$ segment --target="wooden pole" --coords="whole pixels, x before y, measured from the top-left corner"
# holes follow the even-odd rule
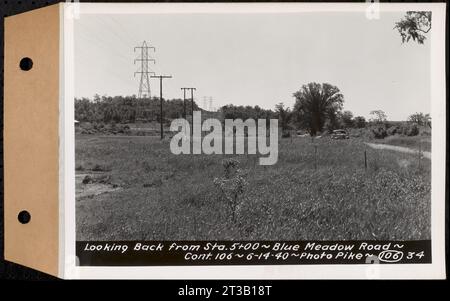
[[[172,78],[172,76],[160,75],[154,75],[156,76],[151,76],[151,78],[158,78],[160,81],[160,133],[161,141],[164,137],[163,128],[163,109],[162,84],[163,79],[170,78]]]
[[[162,77],[160,77],[160,139],[162,140],[164,138],[163,127],[163,106],[162,89]]]
[[[183,118],[187,119],[186,118],[186,90],[182,88],[181,88],[183,91]]]
[[[364,150],[364,162],[365,170],[367,170],[367,152],[368,151]]]
[[[191,89],[190,88],[191,96],[191,120],[192,124],[191,129],[191,134],[192,144],[193,142],[193,133],[194,123],[193,123],[194,121],[193,116],[194,108],[194,104],[193,91],[195,88]]]

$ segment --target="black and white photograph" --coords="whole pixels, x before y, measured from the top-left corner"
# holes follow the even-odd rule
[[[386,10],[369,3],[356,8],[311,10],[259,10],[250,4],[241,10],[169,13],[165,10],[131,13],[117,9],[107,13],[82,13],[73,19],[73,76],[75,213],[77,252],[82,265],[136,265],[137,260],[103,258],[97,262],[94,257],[110,250],[119,255],[133,250],[166,248],[175,251],[185,251],[182,264],[207,264],[209,259],[218,264],[220,254],[205,255],[194,247],[196,242],[205,250],[217,248],[231,259],[233,248],[242,248],[252,261],[264,262],[260,244],[275,242],[270,250],[295,251],[295,242],[306,242],[300,248],[312,250],[311,261],[321,251],[337,249],[349,242],[364,255],[356,263],[365,263],[373,251],[386,252],[380,260],[386,263],[432,263],[432,206],[444,206],[444,199],[432,193],[432,153],[446,146],[432,143],[436,125],[434,112],[445,111],[445,106],[433,111],[433,40],[443,31],[435,23],[433,9],[411,9],[406,5]],[[266,264],[281,264],[284,254],[267,254]],[[288,264],[308,263],[300,251],[299,258],[286,259]],[[411,243],[412,252],[398,251],[402,242]],[[343,252],[333,263],[352,263]],[[190,242],[190,247],[185,247],[181,242]],[[446,103],[438,100],[435,107]]]
[[[344,3],[274,2],[89,2],[55,1],[2,1],[0,19],[2,70],[2,195],[0,225],[0,278],[29,280],[86,279],[175,280],[171,289],[145,287],[150,295],[159,290],[168,296],[271,296],[286,291],[278,280],[446,280],[448,212],[447,141],[447,32],[446,3],[397,3],[373,1]],[[394,285],[398,292],[416,291]],[[227,280],[222,285],[208,280]]]

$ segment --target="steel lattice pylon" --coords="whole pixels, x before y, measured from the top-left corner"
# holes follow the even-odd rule
[[[140,70],[135,72],[134,75],[139,74],[141,75],[140,80],[138,95],[139,98],[151,98],[151,92],[149,74],[156,74],[150,70],[149,65],[149,61],[155,63],[155,60],[149,56],[149,49],[155,51],[155,47],[148,46],[145,40],[141,46],[133,47],[135,52],[137,48],[141,51],[140,58],[134,59],[134,64],[137,61],[141,63]]]

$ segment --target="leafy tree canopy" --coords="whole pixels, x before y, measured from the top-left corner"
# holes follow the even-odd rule
[[[296,100],[294,107],[294,115],[299,126],[308,129],[311,135],[314,136],[323,129],[325,122],[329,121],[332,123],[337,119],[336,117],[337,113],[341,111],[343,106],[344,98],[337,87],[327,83],[320,84],[313,82],[302,86],[299,91],[298,91],[293,94]]]
[[[412,114],[408,117],[408,121],[416,124],[420,126],[422,126],[427,125],[431,127],[431,119],[430,114],[419,113],[415,112],[417,113]]]
[[[400,34],[402,38],[402,42],[409,42],[411,38],[419,44],[423,44],[426,38],[424,34],[428,33],[431,29],[431,17],[432,13],[429,11],[408,11],[402,20],[401,20],[395,24],[394,29],[397,29]]]
[[[370,119],[371,122],[379,123],[383,123],[383,122],[387,121],[387,117],[386,113],[382,110],[374,110],[370,112],[370,114],[372,117]]]

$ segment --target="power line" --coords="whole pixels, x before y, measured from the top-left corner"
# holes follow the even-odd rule
[[[149,57],[148,49],[153,49],[154,52],[156,47],[148,46],[145,40],[141,46],[133,47],[135,52],[137,48],[141,51],[140,58],[134,60],[134,64],[137,61],[141,62],[140,71],[136,71],[133,75],[141,74],[139,87],[138,96],[140,98],[146,97],[151,98],[151,91],[150,87],[149,74],[156,74],[150,70],[148,65],[151,60],[155,64],[155,60]]]

